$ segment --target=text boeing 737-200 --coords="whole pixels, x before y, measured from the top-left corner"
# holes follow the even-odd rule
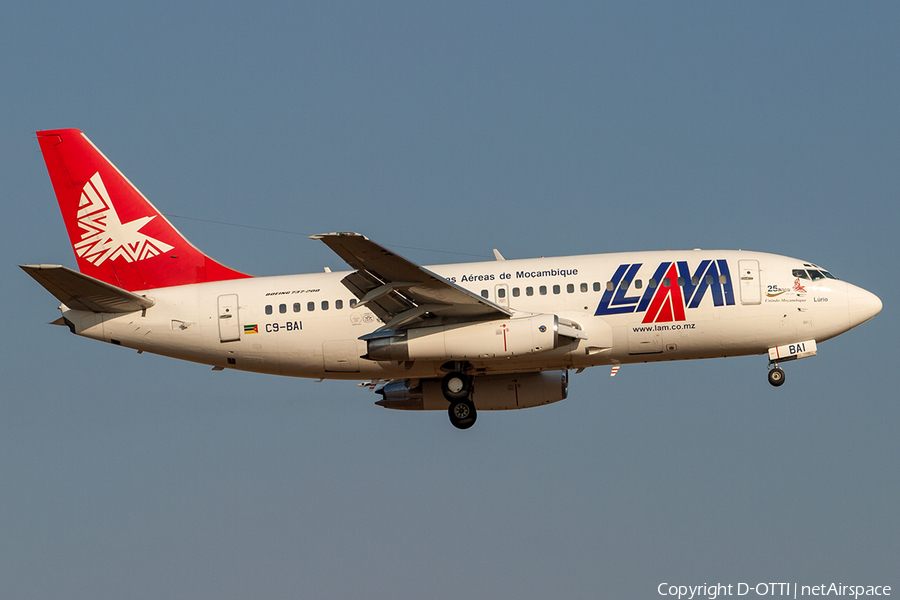
[[[21,267],[61,302],[59,320],[75,334],[135,349],[224,368],[300,377],[369,380],[385,408],[409,410],[447,410],[452,424],[462,430],[474,424],[477,410],[521,409],[556,402],[567,397],[568,370],[610,364],[613,374],[626,363],[767,354],[769,383],[777,387],[785,382],[780,363],[817,354],[817,345],[872,318],[883,308],[878,296],[838,279],[813,263],[768,253],[714,250],[621,253],[532,259],[496,261],[421,267],[354,232],[315,235],[350,265],[351,271],[254,278],[221,265],[192,246],[78,129],[41,131],[37,135],[80,271],[57,265],[26,265]]]

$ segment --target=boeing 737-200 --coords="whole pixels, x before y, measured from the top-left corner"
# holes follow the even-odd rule
[[[768,380],[774,387],[784,384],[783,362],[816,355],[818,345],[878,315],[883,305],[876,295],[843,281],[812,262],[767,253],[719,250],[654,251],[506,260],[495,250],[496,261],[422,267],[355,232],[314,235],[349,265],[350,271],[255,278],[224,266],[193,247],[79,129],[40,131],[37,136],[77,261],[78,271],[59,265],[25,265],[21,267],[61,302],[59,323],[75,334],[146,352],[212,365],[215,370],[232,369],[299,377],[362,380],[382,397],[376,404],[400,410],[447,410],[452,424],[461,430],[473,426],[478,410],[524,409],[566,399],[569,371],[606,364],[614,375],[622,364],[763,354],[768,357]]]

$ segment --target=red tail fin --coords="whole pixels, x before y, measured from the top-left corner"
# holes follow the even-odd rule
[[[130,291],[249,277],[224,266],[205,255],[186,240],[103,154],[77,129],[38,131],[37,136],[61,210],[66,227],[82,273]]]

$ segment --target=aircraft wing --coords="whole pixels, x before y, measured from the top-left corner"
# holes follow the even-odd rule
[[[120,313],[133,312],[151,307],[155,303],[152,299],[133,293],[60,265],[20,265],[21,268],[70,309],[102,313]]]
[[[396,254],[358,233],[339,232],[310,236],[321,240],[356,270],[341,281],[359,300],[386,324],[382,329],[393,330],[414,326],[423,321],[437,318],[446,323],[492,320],[511,316],[511,312]]]

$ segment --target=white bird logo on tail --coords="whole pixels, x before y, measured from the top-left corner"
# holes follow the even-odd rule
[[[77,216],[79,226],[83,231],[80,241],[74,244],[75,251],[78,256],[97,266],[108,260],[123,258],[130,263],[153,257],[173,249],[172,246],[141,233],[141,229],[156,216],[142,217],[126,223],[122,223],[112,203],[98,171],[84,186],[81,196]]]

